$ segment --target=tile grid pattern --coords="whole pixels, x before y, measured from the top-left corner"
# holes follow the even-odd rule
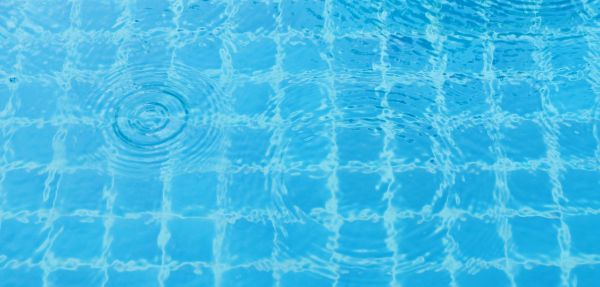
[[[393,84],[415,81],[412,77],[395,76],[386,60],[387,31],[373,37],[381,43],[378,93],[383,95],[381,100],[384,137],[384,148],[378,162],[369,162],[340,164],[338,130],[371,125],[364,122],[352,123],[346,122],[338,103],[343,94],[336,93],[345,77],[338,78],[335,57],[337,33],[334,18],[335,1],[326,1],[323,36],[328,46],[326,81],[330,110],[331,130],[330,139],[332,144],[326,165],[308,166],[297,171],[321,170],[329,174],[328,189],[333,193],[325,208],[330,221],[326,225],[331,233],[327,247],[332,257],[327,261],[335,266],[332,285],[344,286],[344,269],[349,267],[345,257],[340,252],[341,229],[349,222],[374,219],[378,224],[384,221],[394,263],[390,285],[398,284],[405,271],[401,268],[405,263],[395,245],[403,239],[395,228],[399,219],[438,218],[443,220],[447,243],[447,258],[431,270],[444,269],[451,275],[453,284],[459,285],[457,274],[468,262],[484,268],[494,266],[506,274],[511,283],[516,284],[512,269],[523,262],[511,258],[511,250],[510,219],[515,216],[552,218],[561,221],[558,236],[561,247],[559,261],[550,263],[561,268],[562,284],[567,287],[572,280],[570,272],[579,265],[600,264],[599,256],[578,256],[571,253],[569,227],[564,218],[598,213],[563,206],[564,199],[561,176],[566,168],[580,168],[598,172],[599,144],[597,134],[595,157],[570,160],[561,159],[558,134],[560,124],[571,121],[597,124],[599,116],[597,107],[600,100],[596,83],[592,83],[596,93],[594,110],[586,114],[560,114],[553,106],[549,94],[551,87],[544,85],[541,98],[543,110],[532,118],[506,117],[495,98],[499,75],[493,66],[493,44],[488,45],[484,55],[488,62],[481,77],[489,86],[488,103],[491,109],[482,119],[456,123],[446,115],[444,83],[447,79],[445,66],[447,59],[443,54],[443,37],[439,30],[439,11],[433,13],[428,37],[434,44],[435,52],[430,79],[437,92],[434,126],[441,139],[434,139],[434,155],[439,164],[419,166],[404,163],[393,154],[398,150],[393,145],[394,132],[389,123],[396,116],[386,102]],[[38,210],[13,210],[7,200],[13,191],[2,187],[0,233],[9,221],[20,221],[24,224],[44,224],[41,233],[48,235],[39,247],[43,255],[39,263],[32,259],[16,259],[0,256],[0,270],[38,268],[42,271],[43,286],[52,286],[53,275],[63,270],[98,269],[103,275],[102,284],[111,284],[110,270],[157,270],[157,282],[159,286],[168,285],[169,274],[189,265],[206,270],[213,269],[216,285],[226,282],[227,270],[234,269],[269,270],[276,286],[282,286],[286,267],[277,257],[281,255],[275,248],[267,260],[238,266],[230,266],[222,252],[228,232],[240,217],[239,213],[228,211],[228,196],[233,174],[245,169],[252,170],[257,166],[236,166],[230,162],[224,170],[219,170],[220,213],[199,218],[175,214],[170,207],[171,174],[163,174],[161,210],[116,216],[113,212],[115,199],[120,195],[114,188],[115,179],[111,179],[111,186],[103,191],[107,210],[62,214],[56,205],[61,195],[60,189],[63,173],[76,172],[77,167],[64,168],[64,141],[67,124],[82,124],[86,119],[63,119],[66,115],[51,119],[33,120],[13,116],[15,111],[5,107],[2,119],[3,155],[2,179],[5,183],[9,172],[15,170],[35,170],[47,174],[44,184],[45,207]],[[501,151],[502,126],[515,118],[519,121],[534,121],[542,129],[548,157],[532,163],[538,169],[548,173],[553,184],[552,191],[556,209],[548,212],[538,211],[522,214],[517,210],[506,210],[505,202],[510,195],[505,178],[510,172],[529,168],[529,164],[513,162]],[[444,174],[444,181],[438,191],[439,200],[448,200],[440,213],[396,213],[393,204],[394,173],[413,169],[434,169]],[[114,221],[127,220],[131,218],[146,218],[160,223],[160,231],[157,240],[161,256],[160,264],[137,261],[133,264],[109,260]],[[340,214],[340,195],[345,191],[340,189],[338,172],[342,170],[361,171],[366,166],[365,173],[380,172],[381,183],[388,188],[386,213],[373,215],[370,219]],[[169,222],[173,219],[211,219],[219,233],[213,243],[213,262],[186,262],[170,261],[167,249],[170,237]],[[499,261],[461,261],[459,240],[452,236],[457,221],[470,217],[495,221],[504,246],[504,257]],[[54,257],[53,246],[65,230],[55,225],[63,217],[74,217],[83,220],[101,220],[104,228],[101,257],[97,260],[71,258],[65,260]],[[450,187],[456,182],[456,174],[474,169],[493,171],[496,177],[495,206],[502,209],[475,214],[468,210],[454,210]],[[494,143],[499,161],[492,165],[478,163],[457,165],[452,161],[452,152],[456,147],[451,134],[454,128],[463,125],[475,125],[484,123]],[[18,129],[40,125],[54,127],[57,131],[52,140],[53,157],[49,164],[10,160],[14,153],[10,140]],[[69,35],[59,35],[57,39],[67,38],[67,54],[59,79],[71,81],[75,59],[81,56],[74,49],[76,39],[85,32],[78,30],[80,2],[72,2]],[[276,91],[273,101],[281,105],[285,92],[279,87],[286,76],[283,65],[281,12],[274,35],[277,54],[275,66],[263,76],[276,80],[273,84]],[[531,39],[537,49],[534,56],[540,72],[538,81],[547,82],[553,78],[550,60],[552,56],[545,52],[546,36]],[[267,127],[275,129],[268,150],[277,155],[282,142],[284,123],[277,112]],[[223,75],[237,74],[230,59],[233,53],[226,44],[221,50]],[[37,76],[21,74],[19,62],[29,60],[22,55],[16,56],[17,64],[12,75],[20,80],[35,80]],[[286,171],[285,164],[273,159],[266,168],[277,176]],[[57,106],[68,100],[69,84],[64,82]],[[585,58],[593,73],[597,73],[597,54]],[[9,108],[16,101],[15,92],[21,84],[10,84]],[[120,18],[132,23],[131,1]],[[228,1],[228,18],[239,8],[236,1]],[[175,19],[181,16],[182,3],[174,2]],[[587,39],[589,47],[598,46],[598,40],[592,36]],[[267,220],[277,229],[277,217],[267,216]],[[274,233],[273,246],[279,246],[278,233]],[[224,33],[230,40],[236,37],[231,30]],[[382,22],[386,22],[385,12],[379,11]],[[277,3],[279,12],[282,8],[284,1]],[[498,40],[493,34],[490,41]],[[252,215],[246,215],[247,219],[252,220]]]

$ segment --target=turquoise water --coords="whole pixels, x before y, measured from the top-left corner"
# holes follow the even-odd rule
[[[599,286],[600,274],[600,2],[594,0],[506,1],[327,0],[295,1],[180,0],[124,1],[4,1],[0,1],[0,286],[340,286]]]

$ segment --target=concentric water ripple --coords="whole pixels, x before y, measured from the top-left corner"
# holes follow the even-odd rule
[[[192,68],[182,65],[174,65],[168,68],[160,68],[133,66],[115,71],[102,85],[90,107],[102,122],[103,135],[107,144],[101,156],[108,158],[111,170],[130,173],[139,171],[158,170],[162,168],[183,169],[200,166],[208,162],[218,153],[215,149],[221,137],[218,116],[220,108],[218,91],[207,79]]]

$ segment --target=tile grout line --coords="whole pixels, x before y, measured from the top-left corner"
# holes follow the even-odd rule
[[[386,246],[392,253],[392,259],[390,287],[396,287],[401,285],[397,280],[400,256],[396,239],[398,233],[395,227],[397,220],[396,213],[396,209],[393,205],[394,193],[393,187],[396,179],[395,178],[392,162],[395,154],[395,149],[394,142],[396,134],[391,119],[394,113],[389,105],[388,98],[393,84],[388,80],[388,72],[390,64],[387,60],[388,56],[387,49],[390,31],[385,28],[379,36],[380,62],[377,68],[381,73],[381,81],[377,89],[383,89],[383,96],[380,104],[382,108],[382,112],[378,117],[384,122],[382,129],[384,133],[384,137],[383,150],[380,156],[385,163],[385,167],[381,174],[381,180],[386,186],[386,190],[382,199],[386,201],[386,208],[384,212],[383,219],[384,226],[386,230]],[[384,27],[387,22],[387,15],[386,6],[383,2],[379,8],[378,19]]]
[[[506,163],[511,161],[507,158],[500,141],[502,136],[500,130],[503,123],[497,119],[502,118],[502,110],[498,102],[495,87],[497,78],[494,67],[495,37],[495,33],[490,36],[488,32],[483,39],[483,53],[482,57],[483,61],[482,73],[484,76],[484,92],[486,95],[486,102],[489,106],[488,113],[493,115],[485,125],[485,129],[492,142],[493,153],[496,159],[493,170],[495,179],[495,184],[493,193],[493,197],[495,202],[494,207],[499,208],[498,212],[493,218],[495,222],[498,234],[503,242],[504,267],[502,271],[506,274],[510,282],[511,286],[516,287],[515,277],[513,270],[513,260],[509,257],[512,240],[511,226],[506,215],[508,211],[505,204],[510,197],[510,191],[507,184],[507,172]],[[483,3],[485,11],[483,15],[487,27],[490,22],[488,14],[491,8],[489,0]]]
[[[572,268],[570,249],[571,241],[569,227],[565,221],[564,207],[562,206],[561,201],[566,199],[563,193],[562,183],[560,181],[560,176],[564,167],[559,150],[558,137],[560,133],[558,124],[554,118],[558,113],[548,94],[549,89],[548,83],[554,76],[550,60],[552,56],[546,51],[547,41],[547,31],[541,29],[541,16],[538,15],[540,9],[543,4],[541,0],[536,1],[535,21],[531,25],[530,29],[539,33],[543,39],[535,38],[531,41],[536,49],[532,54],[535,63],[540,73],[536,73],[535,79],[543,82],[540,92],[542,107],[542,113],[538,115],[538,119],[541,125],[544,142],[547,150],[546,157],[548,158],[550,167],[548,173],[552,186],[552,197],[559,213],[560,225],[558,232],[558,239],[560,250],[560,258],[561,280],[562,286],[569,287],[569,282],[570,272]]]
[[[170,160],[170,163],[160,169],[160,178],[162,185],[160,220],[160,230],[157,240],[157,244],[160,249],[161,255],[161,263],[158,275],[158,280],[159,286],[164,287],[167,279],[169,278],[171,265],[172,262],[168,254],[167,247],[171,237],[169,229],[169,222],[172,216],[171,203],[170,195],[172,190],[173,170],[173,164],[179,164]],[[169,44],[167,45],[171,50],[170,60],[167,72],[167,77],[172,77],[175,72],[175,63],[176,53],[180,43],[174,43],[179,37],[180,18],[183,8],[183,4],[181,0],[170,0],[170,9],[174,14],[172,21],[174,28],[169,33]]]
[[[215,222],[215,235],[212,246],[213,254],[213,265],[212,269],[214,276],[214,287],[220,287],[222,284],[222,276],[229,266],[222,263],[225,238],[227,235],[227,228],[229,223],[222,215],[228,207],[227,193],[231,175],[229,170],[232,163],[227,159],[223,159],[218,170],[217,197],[217,205],[219,209],[218,218]],[[237,13],[238,8],[235,4],[235,0],[225,0],[226,7],[223,13],[227,19],[223,23],[224,29],[221,35],[220,39],[223,43],[220,50],[221,66],[221,83],[225,83],[227,78],[234,74],[235,71],[232,62],[231,48],[235,49],[232,39],[231,23],[232,17]],[[227,129],[223,145],[223,150],[226,151],[231,147],[231,140]],[[223,95],[230,101],[232,97],[231,87],[226,88]]]
[[[327,157],[325,164],[330,174],[327,180],[327,186],[330,192],[330,197],[326,203],[325,210],[334,218],[325,223],[325,227],[335,235],[329,236],[326,248],[333,254],[329,260],[333,265],[332,270],[335,274],[335,280],[332,287],[337,287],[339,283],[339,271],[340,267],[337,261],[338,254],[336,250],[339,247],[340,229],[343,222],[339,214],[338,207],[339,180],[337,175],[339,164],[339,158],[337,140],[337,120],[340,112],[336,104],[335,75],[333,59],[334,42],[335,38],[331,16],[333,12],[333,0],[326,0],[324,4],[323,19],[324,17],[323,37],[327,45],[327,55],[325,59],[328,67],[327,86],[327,90],[328,98],[332,106],[331,110],[328,115],[332,122],[331,133],[332,148]]]
[[[116,174],[114,170],[109,171],[111,179],[111,187],[103,189],[103,198],[105,201],[106,214],[103,223],[104,231],[102,241],[102,254],[100,259],[102,266],[103,278],[101,283],[101,287],[105,287],[109,280],[109,270],[111,266],[109,262],[109,256],[111,252],[111,247],[112,239],[111,232],[115,222],[114,205],[119,193],[115,190],[116,178]],[[128,32],[128,36],[131,32],[132,27],[131,25],[132,21],[131,0],[129,0],[122,4],[122,12],[119,18],[128,19],[124,22],[128,23],[122,29]],[[121,45],[116,53],[116,57],[115,64],[118,60],[120,65],[127,66],[125,62],[127,60],[123,46]],[[121,56],[125,58],[118,58]]]
[[[281,180],[282,176],[282,157],[285,152],[284,147],[284,133],[285,129],[282,124],[281,111],[280,107],[285,99],[284,91],[281,86],[283,81],[284,72],[283,65],[283,61],[285,57],[285,52],[282,43],[281,35],[282,23],[282,1],[277,1],[277,10],[276,25],[273,38],[276,46],[275,66],[270,70],[274,75],[270,84],[276,94],[268,100],[275,105],[275,113],[272,118],[272,122],[278,123],[273,129],[275,130],[271,137],[269,146],[267,150],[267,154],[271,154],[271,160],[268,164],[267,170],[271,170],[272,172],[265,171],[267,184],[270,190],[270,198],[275,200],[273,207],[277,210],[277,204],[280,204],[283,189]],[[281,251],[278,247],[279,236],[277,219],[270,216],[269,217],[274,230],[272,239],[271,262],[274,265],[272,269],[272,277],[275,282],[274,286],[277,287],[281,286],[281,266],[276,263]]]
[[[438,201],[446,199],[443,207],[439,214],[442,221],[435,232],[441,232],[445,229],[444,242],[443,241],[445,258],[442,264],[443,268],[448,272],[451,280],[450,286],[454,287],[458,286],[456,280],[456,272],[463,266],[455,257],[455,253],[458,249],[457,244],[451,233],[454,222],[462,215],[449,206],[449,198],[453,195],[449,189],[454,184],[456,175],[456,171],[451,159],[451,148],[455,147],[452,137],[451,132],[446,124],[450,121],[447,114],[446,99],[444,88],[444,83],[446,79],[444,75],[447,69],[447,56],[443,54],[444,46],[446,38],[440,31],[442,25],[439,18],[441,7],[432,6],[427,8],[434,10],[432,14],[427,16],[430,21],[426,28],[426,32],[425,37],[432,45],[434,52],[429,61],[432,65],[429,80],[436,90],[435,101],[436,110],[432,119],[432,125],[436,133],[440,135],[441,141],[436,140],[435,137],[431,137],[433,147],[432,151],[437,164],[441,168],[442,180],[436,192],[431,205],[434,208]]]
[[[40,266],[43,272],[42,282],[44,286],[49,286],[49,275],[57,269],[54,265],[57,260],[54,256],[52,249],[54,243],[63,231],[63,227],[56,231],[55,222],[61,218],[57,212],[57,202],[59,197],[60,185],[62,178],[62,174],[61,170],[64,165],[65,157],[65,138],[68,131],[63,124],[60,124],[52,140],[53,157],[51,162],[45,169],[48,175],[44,183],[43,198],[44,202],[51,201],[48,216],[44,223],[44,229],[49,230],[49,240],[46,245]],[[59,80],[62,81],[62,94],[58,97],[57,110],[60,117],[66,114],[65,106],[67,106],[68,92],[70,89],[70,81],[69,74],[73,74],[72,58],[77,58],[77,42],[75,39],[78,35],[80,23],[80,2],[77,0],[71,0],[71,9],[69,15],[69,26],[66,31],[61,34],[62,38],[66,37],[66,57],[59,75]]]

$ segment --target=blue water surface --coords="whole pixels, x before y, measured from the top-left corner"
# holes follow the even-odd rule
[[[369,1],[331,0],[1,0],[0,5],[0,287],[17,286],[225,286],[276,287],[365,286],[415,287],[428,286],[600,286],[600,2],[595,0],[373,0]]]

